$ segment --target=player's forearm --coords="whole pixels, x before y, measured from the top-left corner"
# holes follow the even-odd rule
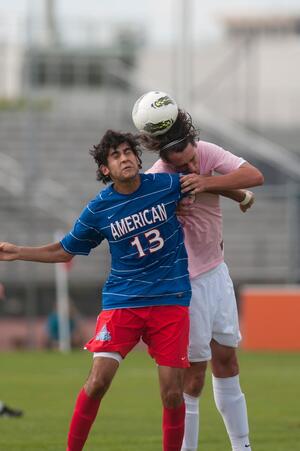
[[[235,201],[236,202],[240,203],[244,201],[246,196],[247,190],[243,189],[233,189],[231,190],[223,190],[212,192],[212,194],[219,194],[219,195]],[[196,199],[201,201],[202,195],[203,194],[200,193],[196,194]]]
[[[239,203],[243,201],[245,199],[246,191],[247,190],[242,189],[239,189],[235,190],[222,190],[215,194],[218,194],[222,196],[237,202]]]
[[[65,251],[59,243],[54,243],[45,246],[37,247],[33,247],[17,246],[16,260],[32,261],[37,262],[52,263],[56,263],[69,261],[74,257]]]
[[[205,180],[205,191],[209,192],[218,193],[221,191],[230,191],[239,189],[243,189],[255,186],[263,185],[264,180],[263,176],[259,170],[252,166],[248,164],[242,166],[238,169],[228,174],[217,176],[207,177]]]

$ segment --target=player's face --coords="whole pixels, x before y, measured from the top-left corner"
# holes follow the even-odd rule
[[[172,165],[176,172],[182,172],[195,173],[199,174],[199,158],[195,146],[189,143],[186,147],[182,152],[170,152],[168,155],[168,163]]]
[[[124,182],[129,181],[135,178],[139,171],[139,165],[138,160],[136,156],[130,146],[126,143],[121,143],[116,149],[110,148],[107,160],[107,165],[102,165],[102,170],[103,174],[111,177],[114,182]]]

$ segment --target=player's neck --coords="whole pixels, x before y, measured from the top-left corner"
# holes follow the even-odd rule
[[[141,179],[139,174],[137,174],[137,176],[131,179],[124,181],[114,181],[113,188],[114,186],[114,190],[121,194],[130,194],[136,191],[139,187],[141,183]]]

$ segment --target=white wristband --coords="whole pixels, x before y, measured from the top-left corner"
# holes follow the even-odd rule
[[[252,192],[248,191],[246,191],[245,197],[241,203],[240,201],[240,205],[244,206],[249,205],[247,204],[251,201],[253,194],[252,196]]]

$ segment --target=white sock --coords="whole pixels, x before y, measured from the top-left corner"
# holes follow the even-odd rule
[[[212,377],[214,397],[217,408],[222,416],[232,447],[232,451],[251,451],[249,440],[249,431],[246,402],[244,395],[241,391],[238,374],[237,376],[225,378],[217,378],[213,376]]]
[[[185,431],[181,451],[196,451],[198,448],[199,421],[199,398],[191,396],[185,393],[184,392],[184,397],[186,410],[185,417]]]

